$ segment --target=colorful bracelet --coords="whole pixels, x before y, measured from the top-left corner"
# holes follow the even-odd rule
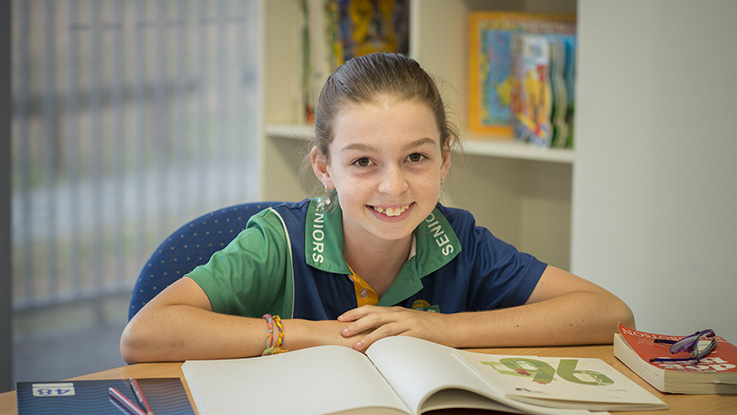
[[[266,314],[262,317],[267,320],[267,332],[266,347],[262,354],[263,356],[282,353],[281,346],[282,348],[284,337],[284,329],[279,316],[271,316],[270,314]],[[276,332],[275,334],[274,327],[276,327]]]
[[[271,347],[273,328],[273,320],[271,314],[267,314],[262,317],[267,320],[267,328],[266,347],[267,349]]]

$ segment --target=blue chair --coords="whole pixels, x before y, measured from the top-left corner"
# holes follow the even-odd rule
[[[283,202],[255,202],[235,205],[214,211],[203,215],[183,225],[159,245],[144,266],[134,287],[130,303],[128,319],[130,320],[144,305],[165,288],[189,272],[197,266],[206,263],[215,252],[223,248],[239,234],[246,226],[248,220],[253,214]]]

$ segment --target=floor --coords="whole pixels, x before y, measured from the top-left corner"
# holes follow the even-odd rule
[[[127,312],[130,293],[105,298],[97,302],[84,302],[53,307],[15,314],[14,323],[14,381],[54,381],[125,365],[119,353],[119,343],[120,335],[127,321]]]

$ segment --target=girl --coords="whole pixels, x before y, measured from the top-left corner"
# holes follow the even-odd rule
[[[459,139],[446,118],[443,102],[432,79],[416,62],[401,55],[382,53],[351,59],[330,76],[320,95],[316,112],[316,143],[310,154],[311,166],[328,193],[324,197],[271,207],[250,219],[247,229],[208,262],[165,289],[130,321],[121,338],[121,355],[129,362],[243,357],[326,344],[341,344],[361,351],[385,336],[402,335],[413,336],[455,347],[478,347],[610,343],[618,322],[634,328],[633,313],[620,299],[594,284],[542,262],[495,238],[487,229],[477,226],[469,212],[445,207],[438,203],[441,187],[451,165],[451,149]]]

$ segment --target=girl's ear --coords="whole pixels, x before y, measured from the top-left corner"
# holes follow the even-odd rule
[[[327,158],[322,153],[317,146],[313,146],[310,153],[311,164],[314,172],[318,180],[324,185],[326,189],[331,189],[335,187],[332,178]]]
[[[446,177],[450,168],[451,162],[451,158],[450,139],[446,139],[442,149],[441,159],[442,157],[441,172],[441,177],[444,178]]]

